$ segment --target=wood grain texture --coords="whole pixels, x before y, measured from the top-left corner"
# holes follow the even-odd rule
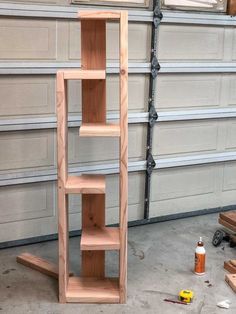
[[[16,257],[17,262],[27,267],[29,267],[53,278],[58,279],[59,273],[59,269],[58,265],[40,257],[33,255],[29,253],[23,253]],[[73,273],[71,272],[70,271],[69,276],[73,276]]]
[[[105,193],[105,176],[103,175],[83,175],[79,176],[69,176],[66,182],[65,187],[65,193],[70,194],[80,193],[85,194],[101,194]]]
[[[106,70],[106,22],[103,20],[81,20],[81,62],[83,70]],[[82,123],[106,123],[106,82],[103,80],[82,80]]]
[[[106,76],[106,74],[105,70],[81,70],[77,69],[79,70],[67,70],[63,71],[65,80],[105,80]]]
[[[220,218],[219,217],[218,221],[220,224],[224,226],[230,230],[234,232],[236,232],[236,226],[231,224],[228,222]]]
[[[82,125],[80,127],[79,135],[82,137],[119,137],[120,135],[120,125],[116,124],[112,124],[94,123],[95,124],[89,123],[82,123]]]
[[[227,14],[234,16],[236,15],[236,0],[228,0],[227,3]]]
[[[94,20],[92,19],[98,20],[102,19],[103,20],[115,20],[120,19],[120,11],[114,11],[116,10],[108,11],[99,11],[101,10],[95,11],[88,11],[84,10],[78,12],[78,18],[80,18],[82,20],[88,19],[89,20]]]
[[[236,293],[236,274],[226,274],[225,276],[225,280],[234,292]]]
[[[81,244],[80,246],[81,250],[118,250],[120,247],[119,228],[111,227],[92,227],[88,228],[83,228],[81,238]]]
[[[120,297],[120,303],[126,303],[127,285],[127,215],[128,193],[128,15],[127,11],[122,11],[120,18],[120,193],[120,239],[120,268],[119,275]]]
[[[236,266],[231,263],[231,261],[225,261],[224,264],[224,269],[225,269],[232,274],[236,274]]]
[[[67,102],[67,98],[66,81],[64,81],[64,76],[62,72],[58,72],[57,76],[57,143],[58,174],[58,225],[59,259],[59,303],[66,303],[66,291],[68,283],[69,272],[68,268],[68,231],[68,197],[65,193],[65,184],[67,180],[68,166],[68,134],[67,121],[68,113]]]
[[[231,225],[235,225],[236,227],[236,211],[230,211],[228,212],[220,213],[219,216],[221,219],[231,224]]]
[[[97,278],[87,278],[71,277],[69,280],[68,288],[66,296],[68,302],[94,303],[119,303],[119,284],[117,278],[103,278],[105,279]]]
[[[87,228],[94,228],[101,227],[99,228],[105,227],[105,194],[82,194],[82,231]],[[89,251],[82,251],[82,273],[81,271],[83,277],[96,277],[105,278],[105,250]]]

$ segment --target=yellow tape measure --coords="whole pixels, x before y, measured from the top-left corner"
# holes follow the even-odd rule
[[[190,303],[192,302],[194,295],[193,291],[189,290],[181,290],[179,294],[179,300],[183,302]]]

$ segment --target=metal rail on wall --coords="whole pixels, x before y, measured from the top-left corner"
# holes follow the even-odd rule
[[[144,220],[149,218],[150,194],[151,176],[153,168],[157,165],[153,158],[152,152],[153,129],[158,116],[155,107],[154,103],[155,93],[155,81],[157,77],[158,73],[160,69],[160,65],[157,58],[157,30],[160,23],[163,17],[163,16],[160,10],[160,0],[153,0],[153,20],[152,25],[151,48],[151,69],[149,85],[149,93],[148,106],[149,118],[147,130],[146,158],[146,165],[147,169],[146,170],[145,187],[144,210]]]

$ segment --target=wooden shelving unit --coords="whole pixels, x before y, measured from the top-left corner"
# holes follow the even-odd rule
[[[128,17],[126,11],[84,11],[79,13],[78,17],[81,21],[81,69],[66,70],[57,72],[57,104],[58,182],[58,226],[59,248],[59,266],[27,253],[24,253],[17,257],[18,262],[53,277],[58,278],[59,282],[59,299],[60,303],[73,302],[96,303],[125,303],[126,299],[127,279],[127,217],[128,159],[127,147],[128,141],[128,120],[127,115],[128,93]],[[105,198],[106,188],[104,175],[91,175],[69,176],[68,171],[68,127],[67,80],[82,80],[82,122],[79,135],[83,137],[97,137],[118,137],[120,144],[120,165],[119,194],[120,198],[119,207],[119,227],[107,227],[105,223]],[[119,93],[120,101],[120,120],[118,124],[107,123],[106,117],[106,20],[116,20],[120,25],[120,89]],[[69,271],[69,259],[68,198],[69,194],[78,194],[82,195],[82,224],[81,247],[82,259],[80,277],[75,277]],[[119,250],[119,278],[107,278],[105,270],[105,250]]]
[[[127,118],[127,81],[128,77],[127,46],[127,13],[123,11],[100,12],[80,12],[81,26],[81,70],[59,71],[57,75],[57,103],[58,125],[58,195],[59,217],[59,296],[60,302],[113,303],[124,303],[126,299],[127,247]],[[82,123],[78,134],[83,137],[97,137],[120,137],[120,224],[118,228],[106,227],[105,222],[105,176],[97,175],[68,176],[67,147],[68,143],[67,120],[68,111],[67,106],[67,96],[66,92],[67,80],[82,79]],[[106,23],[108,19],[120,21],[120,122],[116,124],[106,123]],[[82,224],[81,247],[82,256],[81,277],[69,277],[68,262],[68,195],[72,193],[80,193],[82,197]],[[119,268],[119,278],[106,278],[105,269],[105,250],[119,250],[120,255]]]

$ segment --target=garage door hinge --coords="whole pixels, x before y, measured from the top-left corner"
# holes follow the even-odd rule
[[[153,14],[153,22],[155,27],[159,27],[158,26],[160,23],[163,17],[163,16],[162,12],[161,12],[158,4],[157,4],[154,9]]]
[[[153,158],[152,154],[150,152],[147,158],[147,171],[148,175],[152,175],[151,174],[156,165],[156,163],[154,159]]]
[[[158,115],[156,110],[153,104],[151,104],[149,108],[149,123],[150,127],[153,127],[158,118]],[[152,103],[152,100],[151,101]]]
[[[161,68],[157,58],[155,55],[152,57],[151,64],[151,74],[153,79],[155,79],[157,76],[159,70],[160,72],[160,68]]]

